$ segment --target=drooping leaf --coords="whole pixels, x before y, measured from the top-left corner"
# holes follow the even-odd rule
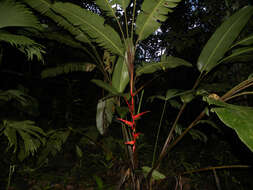
[[[90,81],[96,84],[96,85],[106,90],[114,95],[119,95],[119,94],[115,88],[111,85],[101,80],[93,79]]]
[[[158,171],[156,170],[154,170],[152,174],[152,179],[155,180],[161,180],[166,178],[166,176]],[[145,177],[146,177],[149,172],[150,172],[151,168],[147,166],[143,166],[142,169],[143,172]]]
[[[161,25],[161,22],[166,21],[168,12],[172,12],[172,9],[176,7],[177,5],[181,0],[144,0],[141,7],[141,13],[137,16],[136,25],[136,32],[138,35],[138,41],[146,39],[149,35],[156,31]]]
[[[52,7],[52,3],[48,0],[22,0],[23,2],[27,4],[35,10],[44,15],[48,17],[58,24],[58,25],[62,27],[66,30],[70,32],[78,41],[85,43],[90,43],[90,41],[86,34],[81,30],[77,27],[76,27],[63,17],[54,12],[51,8]],[[58,37],[57,36],[55,40],[57,40],[60,38]],[[49,39],[51,39],[50,36]]]
[[[248,46],[253,44],[253,35],[251,35],[235,43],[231,48],[234,48],[236,46]]]
[[[208,41],[204,47],[198,59],[197,65],[199,70],[202,74],[204,72],[208,73],[211,70],[216,66],[218,65],[218,61],[220,60],[230,47],[234,40],[236,39],[240,32],[247,23],[250,17],[252,16],[253,12],[253,6],[247,6],[241,9],[229,18],[218,28]]]
[[[98,15],[71,3],[63,3],[59,2],[53,4],[52,9],[57,13],[61,15],[69,21],[73,25],[77,27],[89,35],[93,41],[97,42],[99,45],[113,53],[123,56],[123,45],[121,40],[118,34],[113,28],[106,24],[104,18]]]
[[[33,60],[33,57],[36,56],[39,61],[43,61],[43,54],[45,53],[44,46],[40,45],[30,38],[27,37],[23,35],[20,35],[12,34],[3,30],[0,30],[0,43],[2,42],[6,42],[15,47],[16,47],[23,53],[27,56],[28,60]]]
[[[212,111],[214,111],[218,116],[222,122],[223,122],[229,127],[235,130],[237,134],[243,143],[252,151],[253,151],[253,108],[244,106],[239,106],[230,104],[211,98],[206,97],[205,99],[209,104],[213,104],[219,107],[212,108],[211,112]]]
[[[231,62],[235,60],[237,58],[242,55],[248,54],[252,55],[251,54],[253,51],[253,47],[243,47],[245,48],[240,48],[235,51],[230,55],[222,59],[218,62],[218,64],[222,63]]]
[[[113,98],[109,98],[105,100],[99,100],[97,107],[96,122],[97,128],[98,130],[101,135],[104,135],[112,121],[112,118],[115,111],[114,99]]]
[[[170,56],[162,56],[162,58],[160,62],[156,62],[146,63],[142,66],[139,66],[136,70],[136,75],[139,76],[143,74],[150,74],[160,70],[163,70],[175,68],[180,66],[184,66],[191,67],[192,65],[188,62],[182,59],[176,57]]]
[[[0,28],[9,27],[31,27],[39,29],[41,29],[40,25],[36,16],[25,6],[19,2],[12,0],[2,0],[0,4]]]
[[[126,63],[125,62],[123,57],[119,57],[114,70],[112,78],[112,85],[117,91],[121,93],[124,92],[124,91],[126,87],[129,82],[129,75]]]
[[[48,68],[42,71],[41,76],[43,78],[53,77],[74,72],[89,72],[93,71],[96,66],[96,65],[89,63],[65,63],[67,64],[60,65],[56,67],[50,68]]]

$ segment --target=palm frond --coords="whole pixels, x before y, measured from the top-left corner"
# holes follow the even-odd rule
[[[89,63],[65,63],[67,64],[60,65],[56,67],[50,68],[48,68],[42,71],[41,76],[43,78],[53,77],[58,76],[63,74],[67,74],[73,72],[91,72],[96,66],[96,65]]]
[[[172,12],[172,8],[176,7],[177,5],[181,0],[144,0],[144,1],[141,7],[142,11],[137,17],[136,24],[136,33],[138,34],[138,38],[137,42],[145,39],[159,28],[162,22],[166,20],[168,12]]]
[[[93,40],[93,41],[97,43],[104,48],[109,50],[110,52],[123,56],[124,54],[123,45],[121,40],[118,34],[113,28],[108,25],[107,25],[103,22],[105,22],[104,18],[78,6],[70,3],[59,3],[61,2],[53,4],[52,9],[57,13],[63,16],[64,17],[71,23],[75,26],[79,28],[90,36]]]
[[[76,27],[69,22],[63,17],[57,14],[51,9],[52,5],[52,4],[50,1],[46,0],[21,0],[25,3],[31,7],[35,10],[44,15],[48,17],[58,24],[60,26],[71,33],[77,40],[82,42],[85,43],[90,43],[90,41],[86,34],[77,27]]]
[[[28,60],[33,60],[34,56],[36,56],[39,61],[43,61],[43,54],[45,53],[44,48],[44,46],[40,45],[30,38],[27,37],[23,35],[20,35],[12,34],[8,32],[1,30],[0,31],[0,41],[6,42],[17,48],[28,57]]]
[[[18,121],[4,120],[2,126],[0,127],[4,128],[4,132],[3,130],[4,135],[8,138],[9,144],[8,150],[9,149],[13,147],[14,147],[13,153],[16,153],[19,147],[20,153],[20,157],[19,157],[21,161],[30,155],[34,155],[34,154],[38,149],[41,145],[45,144],[45,141],[44,136],[46,135],[42,129],[36,126],[34,122],[29,120],[22,121]],[[19,140],[19,136],[21,137],[24,146],[22,149],[22,145]]]
[[[33,14],[27,7],[20,3],[12,0],[3,0],[0,4],[0,28],[9,27],[31,27],[39,29],[41,29],[41,27],[38,21],[36,16],[33,15]]]

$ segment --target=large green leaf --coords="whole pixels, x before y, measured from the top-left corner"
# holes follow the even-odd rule
[[[61,15],[69,21],[73,25],[79,28],[90,36],[93,41],[97,42],[99,45],[106,49],[107,49],[113,53],[124,56],[123,55],[123,45],[121,40],[118,34],[113,28],[106,24],[104,18],[96,14],[91,12],[71,3],[62,3],[61,2],[53,4],[52,9],[57,13]]]
[[[29,11],[29,9],[22,4],[13,0],[2,0],[0,4],[0,28],[9,27],[33,27],[39,29],[41,29],[40,25],[36,16],[33,15],[31,11]]]
[[[239,137],[246,146],[252,151],[253,151],[253,108],[249,107],[233,105],[211,98],[207,98],[205,99],[209,104],[213,104],[219,106],[211,109],[217,114],[221,121],[225,123],[228,127],[230,127],[235,130]]]
[[[72,62],[74,63],[68,63],[51,68],[48,68],[42,71],[41,76],[43,78],[54,77],[62,74],[66,74],[74,72],[91,72],[96,66],[96,65],[89,63],[81,63],[83,62],[78,63],[78,62],[76,63]]]
[[[115,111],[114,100],[113,98],[109,98],[104,100],[99,100],[99,101],[97,105],[96,122],[97,128],[100,134],[103,135],[107,130],[112,121],[112,118]]]
[[[92,79],[91,82],[95,83],[96,85],[106,90],[112,94],[114,95],[118,95],[119,94],[115,88],[111,85],[101,80],[96,79]]]
[[[197,65],[200,72],[204,72],[208,73],[211,70],[216,66],[218,65],[218,62],[223,56],[230,47],[234,40],[236,39],[240,32],[246,24],[253,13],[253,6],[247,6],[241,9],[229,18],[218,28],[208,41],[204,47],[198,59]]]
[[[141,7],[141,13],[137,16],[136,25],[136,32],[138,35],[138,39],[137,41],[145,39],[151,34],[157,30],[161,25],[161,22],[166,21],[168,12],[172,12],[172,8],[176,7],[177,5],[181,0],[144,0],[144,1]]]
[[[143,74],[150,74],[160,70],[163,70],[175,68],[180,66],[184,66],[191,67],[192,65],[188,62],[182,59],[176,57],[170,56],[162,56],[161,61],[159,62],[144,63],[144,65],[140,66],[136,69],[136,75],[139,76]]]
[[[129,75],[126,63],[125,62],[123,57],[119,57],[114,70],[112,78],[112,85],[117,91],[121,93],[124,92],[124,91],[126,87],[129,82]]]

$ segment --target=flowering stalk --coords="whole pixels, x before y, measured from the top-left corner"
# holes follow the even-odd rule
[[[134,153],[135,151],[136,145],[136,141],[140,135],[141,134],[136,132],[136,120],[137,120],[143,115],[150,111],[147,111],[140,113],[136,115],[134,113],[135,104],[134,103],[134,98],[135,94],[132,92],[132,88],[130,88],[131,100],[129,103],[128,100],[125,99],[126,102],[128,106],[130,114],[131,114],[131,121],[126,120],[119,118],[117,119],[119,120],[126,124],[127,126],[131,127],[132,133],[132,140],[130,141],[125,142],[125,144],[130,145],[132,145],[133,151]]]

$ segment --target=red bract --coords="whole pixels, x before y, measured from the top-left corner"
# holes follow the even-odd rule
[[[131,114],[132,121],[125,120],[120,118],[117,119],[121,121],[132,128],[132,136],[133,140],[125,142],[125,144],[129,145],[133,145],[133,152],[135,152],[136,144],[136,140],[139,136],[140,133],[136,133],[136,125],[135,120],[137,120],[143,115],[150,111],[147,111],[143,112],[136,115],[134,115],[134,98],[135,94],[133,92],[132,94],[132,89],[130,90],[131,98],[131,103],[129,103],[125,98],[126,103],[127,103],[129,110],[129,111]]]

